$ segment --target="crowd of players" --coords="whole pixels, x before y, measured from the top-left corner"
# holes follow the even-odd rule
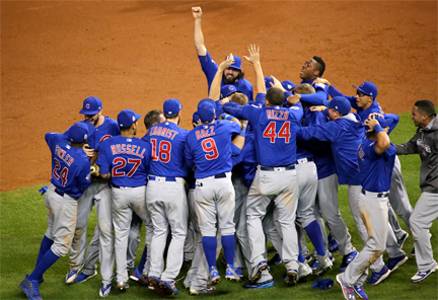
[[[144,122],[147,132],[143,138],[136,137],[140,115],[131,110],[120,111],[116,121],[103,115],[101,101],[96,97],[85,98],[81,112],[85,120],[74,124],[63,134],[47,133],[45,138],[52,154],[51,185],[41,190],[49,211],[48,229],[43,237],[34,270],[21,282],[20,287],[29,299],[41,299],[39,289],[45,271],[61,257],[70,254],[70,269],[65,279],[66,284],[82,283],[97,275],[96,264],[99,260],[102,282],[99,295],[106,298],[112,291],[114,274],[117,290],[127,290],[129,278],[162,295],[177,295],[176,280],[184,263],[190,266],[183,283],[191,295],[212,294],[221,277],[216,259],[222,247],[226,279],[236,281],[246,278],[245,288],[269,288],[275,285],[268,265],[283,263],[286,271],[282,280],[290,287],[312,275],[319,276],[333,268],[333,252],[338,250],[343,257],[336,279],[346,299],[367,299],[364,284],[377,285],[408,260],[402,246],[409,235],[399,225],[397,215],[401,217],[413,235],[418,272],[410,279],[416,283],[422,281],[438,268],[431,249],[429,229],[438,214],[438,124],[433,101],[417,100],[412,110],[412,120],[418,128],[416,135],[406,144],[393,145],[388,136],[400,120],[396,114],[384,114],[377,100],[377,86],[368,80],[357,86],[355,96],[345,96],[324,78],[325,61],[316,55],[304,63],[300,72],[301,83],[297,85],[263,74],[258,46],[250,45],[245,60],[251,64],[256,76],[255,88],[244,78],[240,57],[230,54],[218,66],[207,51],[201,27],[202,9],[194,6],[194,40],[200,63],[208,83],[209,96],[200,101],[193,116],[193,130],[185,130],[179,126],[182,104],[174,98],[164,101],[162,111],[154,110],[145,115]],[[413,210],[409,202],[396,155],[418,153],[422,161],[420,177],[421,196]],[[352,244],[348,228],[340,215],[338,204],[338,185],[347,185],[350,210],[364,245],[359,253]],[[86,237],[88,218],[93,205],[97,213],[97,223],[92,240],[87,246]],[[134,265],[142,223],[146,228],[145,247],[138,264]],[[271,243],[277,254],[267,261],[267,242]],[[314,248],[312,253],[308,250],[306,236]],[[385,250],[389,256],[387,262],[382,261]]]

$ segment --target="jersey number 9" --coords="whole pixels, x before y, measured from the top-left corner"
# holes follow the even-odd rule
[[[213,160],[218,158],[219,154],[215,141],[213,138],[208,138],[204,140],[201,143],[202,148],[205,153],[204,155],[207,160]]]

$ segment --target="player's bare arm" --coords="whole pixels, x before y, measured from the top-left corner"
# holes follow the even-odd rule
[[[225,60],[218,65],[218,69],[212,82],[210,87],[209,98],[214,100],[218,100],[220,99],[221,87],[223,72],[225,69],[229,68],[234,61],[234,57],[232,53],[231,54],[227,56]]]
[[[205,45],[203,32],[202,31],[202,11],[201,7],[192,7],[192,13],[194,20],[194,39],[195,47],[199,56],[206,56],[207,52],[207,49]]]
[[[249,55],[248,56],[244,56],[245,59],[252,64],[256,75],[256,93],[266,93],[266,87],[264,81],[264,76],[260,60],[260,47],[255,44],[251,44],[248,48]]]
[[[234,137],[232,143],[237,147],[242,150],[245,143],[245,138],[247,125],[248,121],[246,120],[242,120],[239,122],[241,125],[241,127],[242,129],[240,134]]]

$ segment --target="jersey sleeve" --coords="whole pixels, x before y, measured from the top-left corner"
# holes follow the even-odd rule
[[[233,167],[234,166],[238,164],[243,161],[243,156],[240,154],[242,153],[240,148],[233,144],[232,145],[232,153],[231,155]]]
[[[48,145],[50,150],[54,149],[55,146],[57,142],[59,142],[63,137],[63,135],[56,133],[52,133],[50,132],[45,134],[45,140],[47,144]]]
[[[299,127],[297,133],[297,138],[305,140],[315,139],[321,141],[326,141],[331,142],[335,141],[339,133],[339,129],[335,122],[331,121],[324,124],[306,127]]]
[[[243,93],[247,96],[249,101],[252,101],[253,99],[253,87],[249,81],[245,79],[243,79],[239,81],[238,87],[238,91],[242,92]]]
[[[257,93],[255,100],[255,104],[264,105],[266,101],[266,94],[264,93]]]
[[[203,71],[208,83],[208,87],[210,88],[210,86],[217,71],[218,67],[216,63],[212,58],[208,50],[205,56],[198,56],[199,61],[201,65],[202,71]]]
[[[237,123],[233,121],[226,120],[222,120],[223,123],[226,124],[227,128],[229,131],[231,135],[232,135],[240,133],[241,129],[241,126]]]
[[[96,163],[99,166],[100,170],[100,174],[109,174],[111,170],[111,164],[109,154],[110,156],[109,149],[109,144],[104,142],[99,145],[98,150],[98,157]]]
[[[352,107],[357,110],[358,108],[356,101],[356,97],[352,96],[347,96],[345,95],[334,87],[335,86],[331,85],[328,88],[328,93],[331,97],[335,97],[340,96],[344,97],[348,99]]]
[[[310,94],[301,94],[300,97],[300,101],[303,103],[310,105],[327,105],[327,92],[324,90],[320,90],[322,89],[318,90],[317,89],[316,93]]]
[[[297,124],[300,123],[302,118],[303,118],[304,112],[302,106],[303,105],[299,102],[289,107],[289,111],[290,113],[294,118]]]

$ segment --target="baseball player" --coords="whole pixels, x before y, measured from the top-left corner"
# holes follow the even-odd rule
[[[84,282],[98,274],[95,270],[95,264],[100,250],[101,252],[101,274],[104,282],[111,282],[113,261],[112,246],[113,242],[112,233],[112,227],[110,215],[110,192],[106,183],[92,176],[93,182],[78,202],[78,217],[70,257],[70,269],[66,276],[65,281],[68,284]],[[84,123],[88,126],[90,134],[89,133],[88,143],[84,148],[85,152],[93,164],[96,159],[98,145],[111,136],[118,135],[120,132],[116,122],[110,118],[102,114],[103,103],[98,97],[91,96],[84,99],[82,108],[79,113],[84,115]],[[87,257],[84,258],[86,247],[86,238],[88,219],[94,201],[96,205],[96,210],[98,217],[95,233],[88,249]],[[100,243],[95,242],[99,239]]]
[[[147,250],[149,249],[153,233],[153,227],[148,213],[147,215],[148,222],[145,224],[146,228],[146,232],[145,243],[140,261],[131,274],[130,277],[133,281],[139,282],[145,286],[149,286],[148,277],[149,270],[150,266],[150,251]],[[152,110],[145,114],[144,120],[144,124],[146,131],[146,135],[142,138],[147,142],[149,130],[152,126],[164,122],[165,118],[163,114],[160,110]],[[134,237],[132,233],[132,224],[131,226],[130,235],[130,239]],[[128,250],[131,246],[131,243],[128,244]],[[131,251],[135,252],[133,246]],[[128,259],[129,261],[129,254]],[[140,234],[140,232],[137,233]]]
[[[217,246],[216,235],[216,217],[221,235],[221,241],[224,252],[224,256],[227,264],[225,278],[238,280],[239,278],[234,269],[235,233],[234,215],[235,197],[233,186],[231,181],[232,157],[234,149],[232,142],[232,136],[241,133],[240,123],[227,121],[215,121],[215,105],[205,101],[198,106],[198,112],[202,125],[195,128],[188,134],[185,149],[185,156],[188,166],[195,166],[196,189],[194,193],[196,213],[202,235],[202,244],[207,261],[211,284],[215,285],[219,282],[220,277],[216,264],[216,250]]]
[[[145,198],[146,186],[146,173],[151,153],[150,145],[146,142],[136,137],[137,127],[137,121],[141,116],[130,110],[123,110],[118,114],[117,121],[121,132],[120,136],[112,137],[100,144],[99,149],[99,155],[97,163],[100,169],[100,173],[102,178],[110,179],[112,194],[112,217],[115,235],[115,240],[114,245],[115,251],[116,271],[117,289],[124,291],[129,287],[127,283],[128,279],[127,264],[127,251],[129,230],[132,218],[133,211],[146,223],[146,203]],[[101,288],[106,291],[111,289],[111,283]]]
[[[68,254],[73,238],[76,224],[78,200],[90,184],[90,163],[88,158],[82,148],[87,139],[88,129],[86,125],[80,122],[75,124],[67,130],[65,134],[47,133],[45,138],[51,153],[52,164],[51,183],[48,191],[44,194],[46,206],[49,212],[48,219],[48,228],[42,240],[37,260],[34,269],[30,275],[26,275],[24,279],[20,284],[20,287],[27,297],[33,300],[42,299],[39,290],[39,286],[43,279],[43,275],[59,258]]]
[[[382,127],[385,120],[378,120],[371,115],[364,123],[369,128],[367,134],[367,138],[363,140],[358,153],[361,172],[362,197],[360,198],[359,205],[360,212],[367,230],[368,237],[363,248],[352,262],[347,267],[344,273],[338,274],[336,277],[337,282],[341,285],[344,297],[347,300],[355,299],[355,293],[362,299],[369,299],[362,287],[367,275],[367,269],[384,251],[386,247],[386,240],[389,232],[388,217],[388,198],[390,186],[390,180],[393,170],[396,153],[395,146],[391,144],[388,134]]]
[[[389,199],[391,205],[389,209],[391,225],[399,241],[400,246],[401,248],[409,235],[406,231],[402,230],[394,213],[394,209],[397,214],[401,216],[407,226],[410,228],[409,219],[412,212],[412,208],[404,183],[401,171],[401,165],[397,156],[396,159],[393,174]],[[362,120],[366,120],[371,113],[383,113],[382,109],[377,99],[378,93],[377,87],[373,82],[365,81],[358,86],[354,86],[356,89],[356,96],[346,96],[353,108],[355,108],[358,114]],[[340,92],[329,82],[323,79],[319,79],[316,81],[329,85],[328,93],[332,96],[345,96]]]
[[[212,58],[207,50],[204,40],[201,21],[202,21],[202,11],[201,7],[192,7],[192,12],[194,19],[194,41],[200,63],[207,80],[209,90],[218,67],[216,63]],[[244,74],[241,67],[241,60],[239,56],[234,56],[234,62],[230,67],[224,70],[223,75],[222,85],[231,84],[235,86],[237,90],[245,94],[249,100],[253,100],[253,89],[251,83],[244,78]]]
[[[170,295],[175,295],[179,292],[175,285],[175,279],[179,272],[183,263],[184,243],[187,231],[188,219],[188,211],[185,187],[185,178],[187,174],[184,158],[184,149],[187,131],[179,127],[181,104],[178,99],[167,99],[163,105],[163,110],[166,121],[154,126],[148,131],[148,139],[152,147],[152,155],[146,192],[147,206],[153,226],[153,234],[150,247],[151,255],[151,260],[149,274],[149,282],[154,286],[163,290]],[[169,225],[172,237],[168,249],[166,261],[162,258],[165,249]]]
[[[432,246],[430,240],[431,236],[429,230],[433,221],[438,218],[438,120],[433,102],[429,100],[417,100],[412,109],[412,121],[418,129],[416,133],[407,143],[396,146],[397,154],[401,155],[418,153],[421,159],[420,178],[420,187],[422,192],[416,204],[413,212],[410,218],[411,231],[414,239],[415,255],[417,266],[417,273],[411,277],[411,281],[415,283],[421,282],[431,274],[437,270],[438,265],[433,256]]]
[[[251,254],[251,272],[249,276],[250,281],[257,282],[268,268],[266,259],[265,236],[263,232],[262,220],[266,213],[268,205],[273,201],[275,205],[274,211],[280,230],[280,235],[283,240],[281,255],[287,270],[286,284],[292,285],[296,283],[298,267],[297,259],[298,251],[297,238],[295,226],[295,214],[297,206],[297,185],[295,168],[296,154],[296,129],[303,113],[297,106],[292,109],[281,107],[285,99],[282,90],[275,88],[267,90],[265,107],[258,107],[250,105],[241,106],[228,103],[224,105],[224,110],[239,118],[247,119],[255,132],[255,144],[258,165],[255,177],[248,194],[246,210],[248,235]],[[269,274],[265,281],[272,282],[272,278]],[[263,75],[260,80],[263,82]]]

